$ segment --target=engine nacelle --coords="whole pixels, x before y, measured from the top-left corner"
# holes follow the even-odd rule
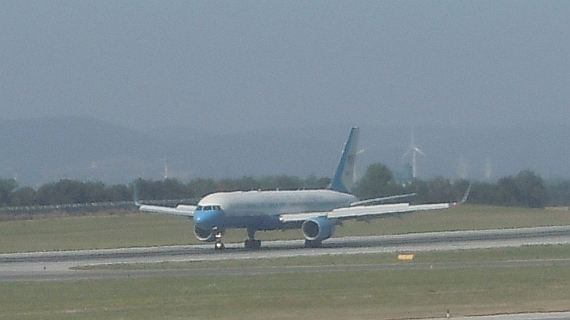
[[[201,241],[210,242],[215,241],[215,234],[214,230],[210,229],[203,229],[196,226],[195,225],[194,232],[194,233],[197,239]]]
[[[325,217],[318,217],[304,221],[301,228],[306,240],[310,241],[319,242],[328,239],[334,232],[335,226],[334,222],[329,219]]]

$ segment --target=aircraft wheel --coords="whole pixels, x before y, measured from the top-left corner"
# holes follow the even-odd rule
[[[256,250],[260,249],[261,245],[261,241],[259,240],[251,240],[247,239],[249,240],[245,240],[245,248],[248,249]]]
[[[306,240],[305,241],[305,247],[308,248],[318,248],[322,246],[322,241]]]

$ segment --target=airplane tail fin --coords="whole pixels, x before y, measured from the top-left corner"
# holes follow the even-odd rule
[[[355,180],[354,182],[355,162],[356,158],[359,132],[359,127],[353,127],[350,132],[348,139],[344,147],[341,158],[332,180],[329,189],[345,193],[349,193],[354,186]]]

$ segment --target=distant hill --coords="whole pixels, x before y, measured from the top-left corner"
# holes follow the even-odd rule
[[[194,133],[184,130],[175,135],[167,129],[154,132],[141,132],[87,118],[66,117],[23,120],[0,120],[0,177],[9,178],[16,176],[21,185],[36,186],[65,178],[82,180],[96,180],[111,184],[118,183],[128,183],[139,177],[150,179],[162,179],[165,175],[165,162],[168,167],[167,175],[186,181],[198,177],[212,178],[283,174],[305,176],[312,174],[330,175],[334,169],[338,152],[332,157],[325,152],[331,148],[316,137],[300,137],[294,138],[278,135],[267,135],[254,132],[231,135],[213,135],[209,133]],[[331,164],[325,172],[318,167],[327,160]],[[341,149],[344,137],[335,143],[335,149]]]
[[[155,150],[160,147],[160,143],[150,136],[106,123],[86,118],[66,118],[32,119],[28,120],[0,121],[0,149],[4,155],[0,159],[0,174],[4,177],[12,177],[16,174],[21,184],[34,185],[58,180],[64,178],[86,180],[90,178],[113,181],[119,181],[128,178],[134,168],[142,167],[148,161],[150,153],[147,149]]]
[[[11,178],[17,175],[20,185],[36,186],[64,178],[102,181],[108,184],[132,182],[135,178],[164,179],[166,162],[169,176],[185,181],[198,177],[213,178],[286,174],[306,177],[312,174],[319,177],[332,176],[351,124],[329,127],[317,125],[313,127],[269,129],[222,135],[213,127],[211,132],[198,132],[188,128],[165,128],[148,132],[142,132],[87,118],[68,117],[22,120],[0,120],[0,177]],[[460,176],[481,180],[516,174],[520,171],[530,169],[547,178],[570,177],[570,147],[568,143],[570,127],[537,126],[510,128],[457,128],[451,127],[418,127],[414,128],[416,145],[426,154],[418,157],[419,178],[428,179],[438,176],[454,179]],[[365,151],[359,156],[358,168],[361,175],[370,163],[382,162],[391,167],[393,171],[401,171],[408,159],[401,159],[410,144],[411,128],[362,125],[360,146]]]

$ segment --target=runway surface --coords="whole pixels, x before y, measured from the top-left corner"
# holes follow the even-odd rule
[[[407,264],[388,264],[366,265],[263,268],[200,269],[166,270],[72,270],[73,267],[89,265],[127,263],[154,263],[172,261],[212,261],[242,259],[277,258],[305,256],[412,252],[526,246],[527,245],[570,244],[570,226],[555,227],[445,232],[384,236],[335,238],[325,241],[322,248],[304,248],[303,240],[287,241],[269,241],[263,242],[261,251],[248,251],[243,248],[243,244],[226,244],[226,249],[222,252],[214,252],[212,244],[179,246],[53,252],[0,254],[0,281],[32,281],[115,278],[137,276],[178,275],[227,275],[314,272],[349,270],[372,270],[414,268],[506,267],[511,266],[570,265],[570,259],[473,263]]]

